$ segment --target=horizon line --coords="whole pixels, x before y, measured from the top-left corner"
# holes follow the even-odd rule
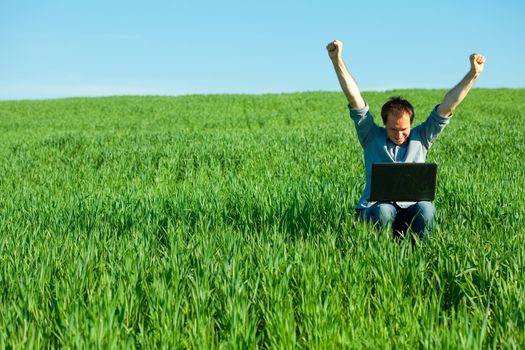
[[[344,93],[340,90],[303,90],[301,91],[264,92],[211,92],[207,93],[203,92],[175,93],[176,94],[164,93],[157,93],[153,92],[149,93],[117,93],[95,94],[85,94],[42,97],[21,97],[7,98],[0,95],[0,102],[33,101],[58,100],[69,99],[80,99],[120,97],[174,97],[197,96],[221,96],[219,95],[230,96],[238,95],[247,96],[278,95],[310,93]],[[393,91],[424,90],[424,91],[441,90],[449,90],[449,88],[425,88],[417,87],[413,88],[402,87],[398,88],[389,88],[367,89],[362,89],[360,93],[366,93],[370,92],[375,93],[383,93]],[[525,86],[521,87],[505,87],[473,87],[472,90],[518,90],[525,89]]]

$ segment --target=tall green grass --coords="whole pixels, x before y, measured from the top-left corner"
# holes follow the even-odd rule
[[[409,242],[395,243],[388,234],[356,221],[354,208],[364,186],[363,156],[342,93],[308,93],[258,96],[226,95],[170,97],[126,97],[0,102],[0,348],[83,347],[214,348],[522,348],[525,344],[525,89],[477,90],[473,90],[456,112],[449,126],[434,144],[427,160],[438,163],[437,222],[430,242],[413,250]],[[418,125],[446,93],[440,90],[407,90],[364,94],[376,116],[387,97],[400,94],[414,103]]]

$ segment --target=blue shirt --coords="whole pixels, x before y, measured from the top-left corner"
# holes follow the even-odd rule
[[[406,141],[400,145],[396,145],[388,138],[386,129],[377,125],[374,121],[372,114],[370,113],[368,103],[364,108],[354,109],[349,106],[350,112],[350,116],[354,123],[357,133],[358,139],[364,151],[364,162],[366,174],[366,185],[363,193],[356,207],[358,209],[364,209],[374,204],[376,202],[369,202],[372,164],[378,162],[425,162],[426,156],[433,142],[450,121],[450,117],[443,117],[438,114],[436,106],[425,121],[416,127],[412,129]],[[407,207],[415,202],[396,202],[401,207]]]

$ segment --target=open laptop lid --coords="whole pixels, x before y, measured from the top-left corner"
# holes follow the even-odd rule
[[[436,186],[437,164],[433,163],[375,163],[372,165],[371,188],[370,201],[432,201],[435,197]]]

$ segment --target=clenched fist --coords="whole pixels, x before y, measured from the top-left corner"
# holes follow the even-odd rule
[[[333,60],[341,57],[343,45],[342,41],[334,40],[327,45],[326,48],[328,52],[329,57]]]
[[[472,72],[477,75],[481,73],[483,71],[485,60],[486,60],[484,56],[478,53],[474,53],[470,55],[470,59],[471,71]]]

